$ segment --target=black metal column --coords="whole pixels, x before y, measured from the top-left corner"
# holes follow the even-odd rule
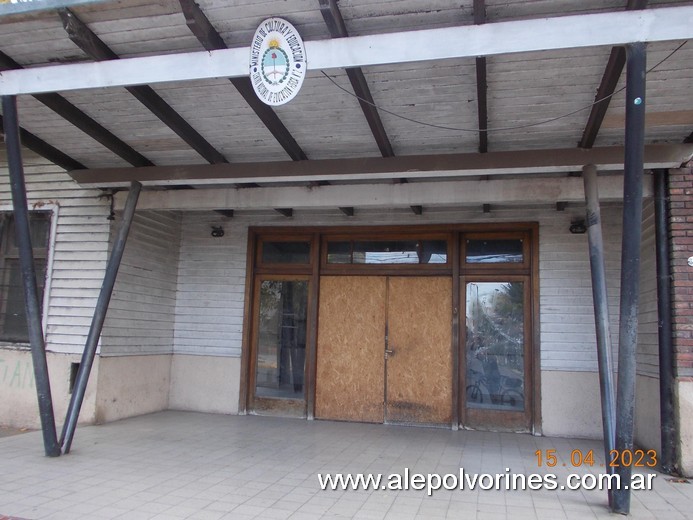
[[[590,164],[583,167],[583,179],[587,210],[586,221],[588,232],[589,251],[597,347],[597,353],[601,402],[605,460],[610,461],[610,455],[615,448],[615,431],[616,423],[613,364],[612,354],[605,263],[598,186],[597,170],[595,166]],[[612,504],[612,493],[610,489],[609,494],[609,503]],[[613,467],[607,466],[607,471],[613,474]]]
[[[98,299],[76,379],[74,388],[67,412],[65,423],[63,427],[60,443],[65,454],[69,453],[90,374],[112,293],[134,215],[135,210],[142,185],[136,181],[132,181],[118,233],[115,239]]]
[[[671,474],[676,472],[677,441],[674,397],[675,365],[673,351],[672,307],[671,286],[671,271],[669,250],[670,244],[668,222],[669,215],[668,208],[668,170],[655,170],[655,194],[654,198],[656,245],[658,325],[659,351],[660,410],[661,432],[661,447],[660,460],[662,471]]]
[[[48,370],[41,319],[41,308],[39,300],[30,231],[25,181],[22,161],[16,96],[2,96],[5,139],[8,159],[17,243],[19,251],[19,259],[24,291],[26,313],[40,417],[42,428],[45,452],[47,456],[56,457],[60,455],[60,448],[57,438]]]
[[[618,370],[617,393],[616,449],[621,453],[633,449],[638,315],[640,254],[642,223],[642,210],[645,104],[646,44],[639,42],[627,46],[626,130],[625,135],[624,188],[622,243]],[[615,469],[620,478],[620,487],[613,492],[613,512],[628,514],[630,510],[630,494],[632,467],[620,465]]]

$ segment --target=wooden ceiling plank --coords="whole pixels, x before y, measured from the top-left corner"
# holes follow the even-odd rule
[[[224,156],[217,150],[169,105],[149,86],[125,86],[126,90],[144,105],[166,125],[206,160],[212,164],[220,164],[228,162]],[[118,56],[92,31],[68,9],[60,9],[59,13],[65,30],[71,40],[95,61],[102,61],[119,60]]]
[[[69,171],[77,171],[82,169],[86,169],[86,166],[29,132],[25,129],[20,127],[20,139],[22,145],[60,167]],[[4,128],[4,119],[0,114],[0,128]]]
[[[129,163],[134,166],[154,166],[154,163],[138,152],[59,94],[51,93],[44,94],[34,94],[33,97],[64,119],[68,121],[80,130]],[[22,69],[21,65],[0,50],[0,71]]]
[[[261,101],[254,92],[250,79],[246,77],[240,78],[229,78],[231,82],[259,118],[287,153],[292,160],[306,160],[307,156],[272,108]],[[179,0],[187,25],[205,49],[209,51],[228,48],[223,39],[197,4],[192,0]]]
[[[227,184],[231,182],[301,182],[323,180],[354,180],[361,181],[398,178],[430,178],[463,177],[483,175],[536,174],[578,171],[586,164],[594,164],[602,171],[619,171],[623,169],[624,148],[620,146],[586,149],[574,148],[496,152],[407,156],[317,160],[301,162],[287,161],[224,164],[220,165],[189,165],[136,168],[105,168],[70,172],[71,177],[83,186],[110,187],[126,186],[134,180],[150,185],[196,184],[201,185]],[[693,144],[645,145],[645,168],[677,167],[693,158]]]
[[[595,142],[603,121],[606,114],[613,94],[621,76],[626,60],[626,55],[625,48],[621,46],[612,47],[611,53],[595,97],[595,103],[592,107],[581,139],[578,145],[581,148],[591,148]],[[628,0],[625,10],[639,10],[644,9],[647,5],[647,0]]]
[[[359,66],[355,68],[345,68],[347,76],[358,99],[359,103],[379,149],[383,157],[391,157],[395,155],[390,141],[379,114],[363,71]],[[336,0],[319,0],[320,10],[332,38],[344,38],[349,36],[346,26]]]

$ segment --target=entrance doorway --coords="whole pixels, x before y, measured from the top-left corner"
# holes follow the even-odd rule
[[[320,281],[320,293],[315,412],[316,418],[383,423],[449,424],[452,418],[453,370],[451,341],[452,307],[452,283],[449,277],[324,276]]]
[[[531,431],[539,421],[539,357],[537,353],[538,277],[537,225],[528,224],[461,226],[418,226],[406,228],[251,228],[246,319],[244,337],[241,409],[254,413],[361,422],[438,425],[476,429]]]

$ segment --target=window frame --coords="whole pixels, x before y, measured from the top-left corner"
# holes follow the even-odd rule
[[[41,314],[42,332],[45,338],[47,331],[47,318],[49,311],[50,294],[52,285],[52,278],[58,217],[59,213],[59,205],[54,203],[44,203],[34,205],[34,209],[29,208],[29,215],[40,213],[45,215],[48,225],[46,243],[44,247],[38,248],[32,243],[35,262],[37,257],[37,249],[40,253],[41,258],[45,260],[45,275],[43,281],[43,295],[41,304]],[[0,269],[4,269],[6,258],[19,259],[19,250],[13,251],[9,255],[5,252],[9,244],[10,238],[8,222],[3,222],[0,234]],[[29,340],[17,340],[4,337],[4,317],[0,317],[0,346],[11,346],[15,348],[30,348]],[[10,222],[14,219],[14,209],[12,205],[6,204],[0,204],[0,215],[11,218],[6,220]]]

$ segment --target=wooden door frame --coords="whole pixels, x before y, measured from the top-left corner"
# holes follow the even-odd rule
[[[311,265],[295,267],[285,266],[280,272],[285,276],[308,276],[310,285],[309,297],[306,363],[304,376],[305,392],[305,417],[313,420],[315,404],[317,341],[320,275],[452,276],[452,358],[453,362],[452,417],[452,430],[465,426],[464,378],[466,369],[462,348],[464,344],[461,315],[464,306],[461,300],[461,277],[484,274],[485,266],[478,270],[466,268],[463,262],[464,246],[461,240],[468,235],[490,236],[525,235],[529,242],[525,250],[530,262],[522,265],[522,274],[528,275],[530,296],[528,326],[531,344],[531,366],[528,374],[532,380],[532,414],[530,424],[533,433],[541,433],[541,391],[539,311],[539,224],[535,222],[492,223],[398,226],[355,226],[249,227],[246,260],[246,272],[239,400],[239,414],[251,412],[250,402],[252,389],[250,380],[255,320],[254,314],[256,277],[273,273],[274,268],[258,264],[259,241],[269,239],[307,239],[311,241]],[[448,237],[448,263],[422,269],[416,266],[325,266],[323,260],[323,252],[327,239],[338,235],[377,238],[400,238],[404,236],[417,236],[423,239],[433,236],[437,238],[443,235]],[[518,267],[505,269],[496,265],[493,274],[518,274]]]
[[[460,325],[460,359],[461,363],[460,372],[460,415],[465,427],[474,429],[479,427],[486,428],[486,424],[479,426],[481,420],[474,424],[475,416],[488,416],[491,420],[497,418],[489,428],[506,429],[510,431],[532,431],[534,400],[534,348],[532,340],[531,319],[531,276],[526,274],[516,274],[512,275],[502,274],[497,275],[489,273],[481,275],[476,274],[462,275],[460,282],[460,291],[466,291],[466,284],[472,282],[494,282],[498,283],[507,282],[520,282],[524,283],[523,294],[523,357],[525,410],[521,413],[504,410],[481,409],[479,412],[466,406],[466,363],[467,357],[466,334],[466,320],[464,334]],[[514,421],[523,419],[527,425],[527,430],[521,427],[514,426]],[[460,293],[460,299],[464,301],[463,310],[466,319],[466,300]]]
[[[255,305],[252,311],[252,323],[250,335],[249,372],[248,371],[247,393],[248,409],[254,411],[261,411],[268,414],[285,414],[291,416],[307,417],[308,387],[306,381],[306,375],[311,348],[309,338],[310,332],[313,327],[311,314],[312,296],[312,276],[303,274],[259,274],[254,277],[252,292],[254,302],[259,302],[262,282],[267,281],[304,281],[308,283],[308,298],[306,312],[306,342],[304,364],[304,396],[303,400],[275,397],[257,397],[255,393],[257,366],[259,330],[259,305]]]

